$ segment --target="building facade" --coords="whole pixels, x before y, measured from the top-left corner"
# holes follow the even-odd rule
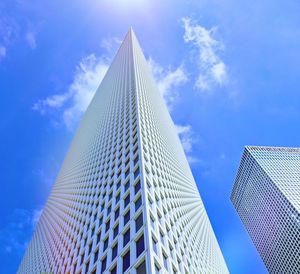
[[[228,273],[227,268],[204,207],[173,123],[161,96],[154,83],[147,63],[134,33],[131,29],[127,34],[118,52],[87,110],[79,126],[28,247],[17,273],[103,273],[107,274],[124,273],[128,274],[161,273],[182,273],[189,274]]]
[[[296,148],[264,147],[246,147],[244,151],[231,196],[231,199],[242,221],[267,268],[270,273],[300,273],[300,149]]]

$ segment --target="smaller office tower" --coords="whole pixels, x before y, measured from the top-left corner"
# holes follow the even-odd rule
[[[296,148],[262,147],[246,147],[244,151],[231,196],[231,200],[255,245],[261,257],[270,273],[300,273],[300,149]]]

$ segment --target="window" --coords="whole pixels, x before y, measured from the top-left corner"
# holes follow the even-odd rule
[[[160,230],[161,243],[162,241],[163,245],[165,243],[164,240],[164,235],[162,231]]]
[[[110,218],[106,223],[105,231],[106,233],[109,229],[110,225]]]
[[[151,226],[152,224],[153,229],[155,229],[155,221],[154,217],[150,214]]]
[[[97,234],[97,243],[99,243],[101,238],[101,229]]]
[[[129,158],[126,159],[128,160],[126,160],[124,165],[127,166],[129,162]],[[129,143],[126,144],[126,145],[125,151],[128,147],[129,145]]]
[[[116,204],[119,202],[120,198],[120,193],[118,193],[116,197]]]
[[[124,226],[127,224],[130,219],[130,209],[124,216]]]
[[[119,225],[118,225],[114,228],[113,233],[113,238],[115,239],[117,236],[119,232]]]
[[[142,203],[142,200],[141,195],[135,202],[135,211],[137,211],[140,207]]]
[[[168,270],[167,256],[164,252],[163,254],[163,260],[165,269]]]
[[[86,264],[86,272],[88,272],[89,268],[89,264],[90,262],[89,260]]]
[[[105,205],[104,202],[101,204],[101,211],[103,211]]]
[[[120,208],[118,207],[115,211],[115,222],[119,216]]]
[[[130,185],[130,183],[131,182],[127,181],[124,187],[124,191],[125,193],[128,189]]]
[[[137,193],[141,188],[141,185],[140,180],[135,184],[134,188],[135,192],[136,195]]]
[[[145,248],[144,243],[144,235],[142,235],[136,242],[136,257],[140,257],[138,256],[143,252]]]
[[[101,262],[101,273],[103,273],[105,271],[106,267],[106,265],[107,257],[104,257]]]
[[[153,249],[157,255],[158,252],[157,251],[157,242],[152,236],[152,241]]]
[[[94,257],[94,264],[98,259],[99,253],[99,249],[95,252]]]
[[[137,218],[135,221],[135,223],[136,233],[143,225],[143,214],[141,213]]]
[[[117,245],[113,246],[112,251],[112,260],[115,260],[113,259],[117,256],[118,252],[118,243],[115,244]]]
[[[124,208],[126,208],[126,207],[130,202],[130,194],[129,194],[125,197],[124,202]]]
[[[121,184],[121,181],[119,180],[117,184],[117,187],[116,187],[118,190]],[[119,170],[118,175],[119,177],[121,173],[121,170]]]
[[[117,189],[119,189],[121,185],[121,181],[120,179],[117,183]],[[121,174],[121,170],[119,170],[118,176],[122,175]],[[120,166],[121,164],[123,162],[120,162]]]
[[[155,273],[158,274],[160,273],[160,269],[156,263],[155,264]]]
[[[125,172],[125,179],[129,174],[129,167]]]
[[[130,240],[130,229],[129,229],[124,233],[123,238],[123,247],[127,246],[126,245]]]
[[[128,252],[123,256],[123,274],[130,266],[130,250],[126,251]]]
[[[103,252],[107,249],[108,245],[108,238],[106,238],[103,245]]]
[[[137,168],[134,172],[134,180],[139,174],[139,168]]]
[[[169,247],[171,255],[173,256],[173,250],[174,250],[172,245],[171,245],[169,241]]]
[[[117,175],[118,179],[121,174],[121,169],[119,169]],[[120,168],[120,165],[117,167]],[[118,189],[118,184],[117,187]],[[119,162],[119,164],[120,164],[120,163]]]
[[[90,254],[92,249],[92,243],[89,244],[88,254]]]
[[[99,220],[99,226],[101,226],[103,222],[103,216],[101,216]]]
[[[136,269],[136,273],[139,274],[145,274],[146,272],[146,268],[145,261],[143,261]]]
[[[117,266],[114,266],[112,270],[111,268],[110,274],[117,274]]]
[[[136,165],[139,159],[138,155],[137,155],[134,160],[134,167]]]
[[[107,210],[107,216],[110,214],[111,210],[111,205],[110,205]]]

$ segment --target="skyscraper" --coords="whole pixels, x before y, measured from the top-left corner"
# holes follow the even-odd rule
[[[228,273],[227,268],[200,197],[199,193],[171,118],[151,76],[147,63],[133,31],[129,30],[112,64],[97,91],[80,124],[37,226],[19,269],[19,273],[132,273],[140,274],[145,273]]]
[[[231,199],[238,213],[268,270],[271,273],[300,273],[300,149],[296,148],[264,147],[246,147],[244,151],[231,196]]]

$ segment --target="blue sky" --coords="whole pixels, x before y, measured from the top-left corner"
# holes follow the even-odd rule
[[[209,216],[229,269],[231,273],[268,273],[239,219],[229,199],[230,193],[244,145],[299,146],[300,87],[300,5],[299,1],[205,1],[157,1],[143,0],[63,1],[5,0],[0,3],[0,109],[1,113],[0,128],[1,182],[0,217],[0,264],[2,273],[15,273],[42,208],[45,203],[80,118],[112,59],[129,26],[133,27],[151,67],[159,87],[164,96],[176,124]]]

